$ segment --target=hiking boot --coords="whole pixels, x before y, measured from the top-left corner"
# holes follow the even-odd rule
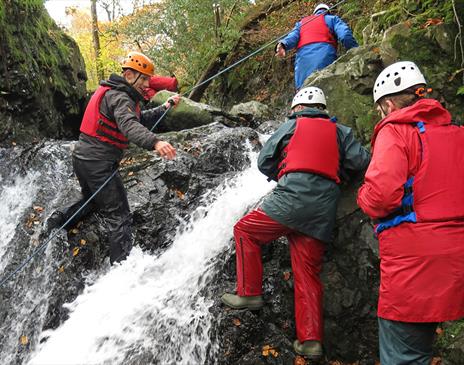
[[[295,340],[293,344],[294,349],[297,354],[301,355],[313,360],[316,360],[322,357],[322,346],[320,342],[315,340],[307,341],[303,341],[305,342],[301,343],[297,340]]]
[[[222,302],[229,307],[235,309],[242,309],[257,310],[263,307],[264,303],[261,295],[257,296],[239,296],[234,294],[226,293],[221,297]]]
[[[46,234],[48,235],[50,234],[52,230],[59,228],[65,223],[65,218],[63,213],[59,211],[54,211],[51,215],[47,220],[46,225]]]

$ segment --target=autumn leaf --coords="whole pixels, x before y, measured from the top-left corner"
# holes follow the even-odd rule
[[[266,357],[267,357],[270,355],[274,356],[272,357],[276,357],[280,354],[276,351],[276,349],[269,345],[266,345],[262,347],[262,355]]]
[[[287,271],[283,273],[283,278],[286,282],[287,281],[291,278],[291,272]]]
[[[133,170],[132,172],[131,170],[128,174],[128,176],[133,176],[134,174]]]
[[[40,213],[43,212],[44,208],[40,206],[33,206],[33,208],[36,212]]]
[[[70,232],[70,233],[75,234],[79,233],[79,230],[77,228],[73,228]]]
[[[179,198],[182,200],[185,198],[185,194],[182,192],[178,190],[175,190],[176,194],[178,197]]]
[[[444,331],[441,327],[437,327],[436,330],[436,334],[440,336],[443,335]]]
[[[421,26],[422,29],[429,28],[427,27],[439,25],[443,23],[443,20],[438,18],[430,18],[422,25]]]
[[[233,324],[236,326],[240,326],[241,324],[241,322],[238,318],[234,318],[233,320]]]
[[[79,249],[80,248],[77,247],[73,248],[72,254],[74,257],[78,255],[79,251]]]
[[[59,273],[63,273],[64,271],[64,265],[63,265],[59,267],[58,270]]]
[[[84,239],[80,239],[79,244],[82,246],[86,245],[86,240]]]
[[[295,357],[294,361],[294,365],[307,365],[307,363],[305,359],[301,356],[299,356],[299,355]]]
[[[25,346],[26,345],[29,343],[28,337],[24,335],[20,337],[20,341],[21,345]]]
[[[442,359],[439,357],[434,357],[431,362],[431,365],[441,365],[442,363]]]
[[[13,141],[11,144],[14,146],[18,145],[17,144],[17,143]]]

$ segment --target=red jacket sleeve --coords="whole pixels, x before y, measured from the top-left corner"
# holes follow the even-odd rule
[[[390,124],[386,124],[380,131],[376,139],[371,161],[367,170],[364,183],[360,188],[358,192],[357,202],[361,209],[369,216],[374,219],[382,218],[391,213],[400,206],[404,191],[403,185],[407,181],[409,168],[408,157],[408,146],[401,132],[401,127]]]
[[[177,90],[178,82],[176,78],[177,77],[167,77],[159,76],[155,75],[150,78],[149,82],[149,86],[150,88],[155,90],[156,91],[166,90],[174,92],[178,91]]]

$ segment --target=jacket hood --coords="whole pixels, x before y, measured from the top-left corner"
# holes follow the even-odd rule
[[[308,107],[298,112],[292,112],[288,118],[291,119],[295,119],[298,117],[322,118],[330,119],[328,118],[330,118],[327,112],[326,111],[315,108]]]
[[[126,92],[135,102],[139,102],[144,100],[144,97],[134,88],[127,82],[125,78],[116,74],[111,74],[108,80],[105,80],[100,83],[101,86],[106,86],[110,87],[115,90]]]
[[[371,143],[373,147],[377,135],[382,128],[388,123],[405,124],[415,124],[419,122],[424,122],[425,124],[440,125],[447,125],[451,124],[451,115],[436,99],[421,99],[412,105],[395,111],[391,113],[379,122],[377,124],[374,129]]]

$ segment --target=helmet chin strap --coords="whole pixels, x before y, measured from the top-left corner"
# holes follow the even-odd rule
[[[131,86],[134,86],[135,84],[139,79],[142,74],[139,72],[138,71],[138,75],[135,80],[135,81],[131,83]]]

